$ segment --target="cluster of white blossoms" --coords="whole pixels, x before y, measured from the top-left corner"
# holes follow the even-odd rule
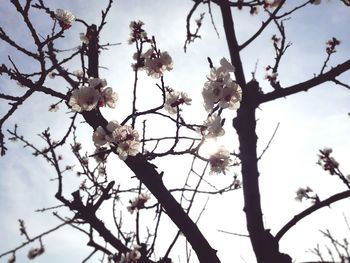
[[[242,97],[242,91],[240,86],[236,82],[232,80],[229,73],[234,71],[234,67],[223,57],[220,61],[221,66],[217,68],[213,67],[210,73],[207,77],[208,81],[205,82],[202,94],[204,101],[204,107],[209,113],[214,107],[217,104],[222,108],[236,109],[239,108]]]
[[[222,125],[223,119],[222,121],[221,116],[216,113],[210,115],[204,123],[200,129],[201,134],[206,138],[216,138],[224,135],[225,134],[225,130],[224,130]]]
[[[131,21],[129,27],[131,31],[130,34],[130,38],[128,39],[128,43],[131,44],[137,41],[147,41],[145,42],[151,41],[148,39],[147,32],[141,27],[145,24],[141,21],[140,20],[136,21]]]
[[[127,125],[122,126],[116,121],[110,121],[106,127],[107,131],[100,126],[97,128],[93,134],[93,141],[96,147],[100,147],[112,144],[116,146],[116,150],[118,155],[120,159],[125,160],[129,156],[135,156],[139,151],[139,144],[140,146],[139,136],[138,132],[131,127]]]
[[[150,195],[145,193],[142,193],[137,196],[137,197],[132,200],[129,201],[130,205],[130,206],[127,207],[127,209],[132,215],[134,211],[137,211],[143,208],[144,208],[144,204],[150,199]]]
[[[165,51],[163,52],[157,51],[152,47],[145,52],[146,53],[141,54],[139,61],[137,61],[137,67],[146,71],[147,75],[151,76],[154,78],[160,78],[162,75],[164,71],[169,71],[173,69],[173,62],[171,56]],[[135,56],[134,54],[134,59],[138,59],[137,56],[137,52]],[[135,69],[135,64],[134,67]]]
[[[88,82],[88,86],[83,86],[73,91],[68,103],[72,108],[73,111],[79,112],[86,111],[90,111],[94,109],[98,106],[108,106],[111,108],[115,108],[115,104],[118,98],[117,94],[113,91],[111,87],[106,87],[107,83],[105,79],[91,78]]]
[[[70,11],[61,9],[57,9],[55,13],[55,16],[58,21],[63,30],[70,28],[71,27],[73,22],[74,22],[76,18]]]
[[[210,156],[209,160],[210,166],[210,172],[211,174],[216,173],[221,173],[226,174],[226,171],[228,171],[232,161],[230,158],[230,153],[224,147],[220,147],[217,152]]]
[[[192,100],[193,99],[189,98],[187,94],[183,92],[180,92],[172,90],[166,94],[164,109],[168,111],[171,114],[175,114],[178,112],[179,106],[183,104],[190,105]]]
[[[141,258],[141,254],[139,250],[140,250],[141,247],[137,245],[133,245],[133,249],[125,254],[122,254],[121,258],[119,262],[120,263],[137,263],[137,261]]]

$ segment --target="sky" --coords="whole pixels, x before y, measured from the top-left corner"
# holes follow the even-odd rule
[[[349,106],[350,91],[328,82],[312,90],[261,105],[257,111],[258,152],[262,152],[268,143],[278,122],[279,128],[271,144],[259,164],[261,192],[265,226],[274,234],[297,213],[310,206],[309,202],[295,202],[295,191],[300,187],[310,186],[322,200],[337,192],[347,190],[340,181],[324,172],[316,163],[318,150],[330,146],[345,175],[350,173],[349,153],[350,143],[347,137],[350,132]],[[220,58],[229,56],[218,8],[213,3],[213,16],[220,38],[216,34],[205,6],[199,8],[193,18],[198,18],[200,13],[206,12],[200,33],[202,37],[189,45],[187,53],[183,52],[186,17],[192,6],[192,1],[187,0],[165,1],[115,0],[100,39],[100,43],[122,43],[101,52],[100,74],[119,95],[116,109],[102,111],[108,120],[123,120],[131,111],[133,76],[131,65],[135,48],[127,44],[130,20],[142,20],[149,35],[154,35],[161,50],[168,51],[174,62],[174,70],[165,74],[166,85],[189,94],[193,101],[192,105],[183,109],[183,113],[189,121],[200,123],[207,117],[202,104],[201,91],[209,71],[207,57],[211,58],[214,65],[218,65]],[[51,213],[35,213],[36,209],[56,205],[55,194],[54,170],[44,160],[34,158],[29,150],[19,143],[7,142],[8,154],[0,159],[0,208],[1,226],[0,254],[20,244],[25,239],[19,235],[17,218],[24,219],[30,235],[36,235],[60,223]],[[319,6],[310,5],[298,12],[285,22],[287,40],[292,42],[281,63],[278,78],[283,86],[289,86],[310,78],[319,72],[326,57],[325,42],[333,36],[342,40],[330,62],[330,66],[335,66],[350,57],[348,25],[350,21],[350,10],[337,0],[323,1]],[[238,190],[222,196],[211,196],[198,225],[223,262],[255,262],[248,238],[223,233],[217,230],[246,234],[242,195],[242,191]],[[316,259],[307,250],[325,241],[318,229],[330,229],[337,237],[342,238],[349,234],[342,213],[349,217],[344,200],[306,218],[290,230],[281,241],[281,251],[288,253],[298,262]],[[19,124],[19,132],[32,142],[43,145],[37,135],[50,126],[53,136],[61,137],[69,125],[66,105],[60,105],[60,110],[54,113],[46,111],[50,104],[57,101],[39,94],[28,101],[6,122],[3,130],[12,129],[15,123]],[[35,262],[81,262],[91,251],[86,245],[88,239],[68,226],[43,239],[47,251]],[[265,77],[265,66],[274,62],[274,52],[270,37],[278,31],[272,26],[242,52],[243,67],[248,80],[256,67],[255,77],[265,91],[270,89]],[[107,1],[77,0],[47,0],[53,10],[59,8],[71,10],[76,16],[90,23],[100,23],[100,9],[105,8]],[[181,186],[190,166],[191,157],[155,159],[154,163],[165,172],[164,182],[168,188]],[[31,49],[30,38],[15,10],[9,3],[0,6],[0,26],[20,43]],[[247,10],[233,10],[238,39],[240,44],[257,30],[264,15],[251,16]],[[158,105],[155,86],[156,80],[141,72],[138,97],[140,102],[140,109]],[[37,65],[4,45],[0,45],[0,62],[8,64],[8,55],[25,71],[35,70]],[[119,160],[111,159],[108,170],[118,181],[128,185],[136,182],[129,170]],[[85,31],[81,24],[75,23],[58,42],[61,49],[80,46],[79,33]],[[226,135],[222,142],[233,150],[238,148],[236,135],[230,124],[235,115],[234,111],[224,111]],[[170,241],[176,230],[166,218],[160,229],[162,243],[159,248],[159,256]],[[92,129],[81,123],[78,132],[85,151],[93,152]],[[155,137],[171,133],[172,128],[151,119],[148,132]],[[13,95],[24,93],[15,83],[2,76],[0,80],[0,93],[8,92]],[[30,17],[43,35],[51,26],[38,12],[32,12]],[[207,177],[210,182],[221,185],[230,181],[234,172],[240,171],[233,168],[230,175],[218,175]],[[73,174],[67,178],[65,193],[69,195],[79,184],[79,179]],[[48,80],[46,84],[62,92],[67,92],[67,86],[60,79]],[[183,238],[173,252],[174,262],[183,262],[177,257],[185,252]],[[198,216],[207,198],[200,197],[191,215],[195,220]],[[30,246],[17,253],[18,262],[27,262],[26,255]],[[75,162],[67,147],[62,152],[67,163]],[[131,227],[132,218],[124,209],[126,227]],[[4,114],[8,108],[5,102],[0,102],[0,115]],[[350,72],[339,77],[345,82],[350,83]],[[74,61],[69,65],[72,70],[79,68],[79,61]],[[124,206],[129,202],[127,196],[121,201]],[[102,215],[107,223],[110,219],[107,213]],[[295,0],[287,3],[300,3],[304,1]],[[6,262],[6,258],[0,258],[1,263]],[[97,261],[99,255],[90,261]],[[185,168],[179,170],[179,164]]]

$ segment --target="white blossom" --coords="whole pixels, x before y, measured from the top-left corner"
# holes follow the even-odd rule
[[[225,87],[223,88],[221,98],[219,104],[220,107],[225,108],[234,109],[238,109],[240,105],[240,102],[242,98],[242,92],[241,88],[236,82],[232,81],[227,83]]]
[[[166,110],[171,114],[173,114],[177,113],[178,106],[182,105],[183,104],[190,105],[192,100],[192,99],[189,98],[187,94],[183,92],[172,91],[168,93],[167,93],[165,101],[164,108]]]
[[[116,101],[118,100],[118,96],[116,92],[115,93],[111,87],[107,87],[103,89],[101,93],[101,97],[99,106],[104,106],[106,105],[110,107],[111,108],[115,108]]]
[[[7,263],[15,263],[16,262],[16,258],[15,254],[12,254],[10,258],[8,259]]]
[[[75,17],[70,11],[61,9],[57,9],[55,13],[55,16],[57,20],[58,20],[60,25],[63,29],[67,29],[71,27],[72,23],[74,22],[76,18]]]
[[[217,82],[207,81],[204,86],[203,91],[202,89],[202,94],[204,101],[204,106],[205,108],[208,112],[212,110],[215,104],[219,101],[222,96],[223,88],[222,84]]]
[[[122,126],[116,121],[110,121],[107,126],[107,131],[103,128],[101,126],[97,128],[93,134],[93,140],[96,147],[102,146],[106,144],[112,144],[116,145],[117,149],[117,153],[120,159],[125,160],[129,156],[135,156],[139,151],[140,142],[139,137],[139,133],[131,127],[127,125]]]
[[[230,155],[229,151],[227,151],[223,146],[221,147],[220,147],[216,153],[210,156],[209,160],[210,166],[210,173],[217,173],[217,174],[221,173],[226,174],[227,169],[228,170],[231,163]]]
[[[28,253],[27,256],[29,259],[33,259],[38,256],[44,253],[45,251],[44,247],[42,246],[39,248],[31,248]]]
[[[94,131],[93,136],[93,141],[96,147],[101,146],[102,146],[106,144],[107,143],[106,134],[105,130],[100,126]]]
[[[144,67],[143,67],[148,75],[153,77],[154,78],[159,78],[161,77],[163,72],[167,70],[168,71],[172,70],[173,66],[172,58],[171,57],[168,53],[169,52],[160,52],[158,55],[153,48],[150,48],[146,53],[142,55],[142,58],[144,58]]]
[[[265,5],[266,3],[267,7],[276,7],[280,5],[281,1],[282,0],[265,0]]]
[[[107,86],[107,83],[105,79],[95,78],[90,78],[88,81],[89,87],[94,88],[98,90],[100,90],[104,87]]]
[[[98,148],[100,147],[96,148],[93,154],[93,156],[97,163],[103,163],[107,162],[106,157],[107,159],[108,153],[106,152],[107,150],[107,148],[105,147]]]
[[[141,255],[140,251],[136,248],[135,248],[129,252],[129,259],[132,261],[137,261],[141,256]]]
[[[134,211],[138,211],[140,209],[144,208],[144,204],[150,199],[150,195],[145,193],[142,193],[137,196],[137,197],[132,200],[129,201],[130,205],[130,206],[127,207],[127,209],[132,215]]]
[[[232,80],[229,73],[234,71],[234,67],[223,57],[220,61],[221,66],[218,68],[213,67],[210,72],[207,76],[208,81],[205,82],[204,87],[202,91],[202,95],[204,100],[204,108],[210,113],[217,103],[218,103],[221,108],[235,109],[239,108],[242,97],[242,91],[240,87],[236,82]]]
[[[84,44],[88,45],[89,43],[89,39],[85,33],[80,33],[80,39]]]
[[[225,58],[223,58],[220,60],[220,64],[222,68],[229,72],[233,72],[235,71],[235,67]]]
[[[208,138],[215,138],[221,136],[222,136],[225,134],[225,130],[223,128],[221,123],[222,121],[221,116],[215,113],[213,114],[207,118],[208,119],[204,122],[203,127],[201,130],[203,135]]]
[[[138,20],[139,21],[131,21],[129,27],[131,29],[130,36],[128,40],[128,44],[131,44],[138,40],[143,40],[148,41],[147,33],[146,32],[142,27],[144,24],[142,21]]]
[[[84,76],[84,72],[81,70],[74,70],[73,73],[73,75],[79,79],[82,79]]]
[[[117,94],[109,87],[104,87],[108,84],[105,79],[95,78],[90,78],[88,81],[88,86],[83,86],[78,89],[73,91],[68,104],[71,106],[73,110],[78,112],[85,111],[89,111],[99,106],[108,106],[115,109],[115,104],[118,98]]]
[[[314,191],[309,187],[305,187],[307,188],[300,188],[296,191],[296,195],[295,200],[300,201],[300,202],[304,199],[302,198],[307,198],[309,197],[308,193]]]
[[[73,91],[68,103],[69,106],[71,106],[73,111],[79,112],[86,111],[90,111],[96,107],[100,98],[100,94],[99,91],[92,87],[88,86],[83,86]]]
[[[138,153],[139,145],[140,145],[139,136],[138,132],[130,127],[130,126],[125,125],[119,127],[112,132],[112,139],[117,145],[117,152],[120,159],[125,160],[130,154],[130,156],[134,156]]]

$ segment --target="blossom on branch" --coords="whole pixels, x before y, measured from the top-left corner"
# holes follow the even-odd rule
[[[141,247],[137,245],[133,245],[133,249],[126,253],[121,255],[121,257],[118,263],[134,263],[138,262],[138,261],[141,257],[141,253],[140,251]]]
[[[100,147],[106,145],[115,144],[117,153],[120,159],[125,160],[129,156],[135,156],[139,151],[140,142],[139,137],[139,133],[131,127],[127,125],[121,126],[117,121],[113,121],[108,123],[106,132],[100,125],[93,134],[93,139],[95,146]]]
[[[128,43],[131,44],[139,40],[140,41],[145,41],[149,42],[150,41],[147,36],[147,32],[141,27],[145,24],[141,21],[139,20],[137,21],[131,21],[129,26],[131,30],[130,35],[130,39],[129,37]]]
[[[207,138],[214,138],[222,136],[225,134],[225,131],[222,126],[223,119],[222,121],[221,116],[215,113],[211,115],[210,115],[204,123],[202,127],[201,128],[201,134]]]
[[[28,253],[27,256],[29,259],[33,259],[42,254],[46,251],[45,250],[43,246],[39,247],[41,248],[31,248]]]
[[[69,28],[71,27],[73,22],[74,22],[76,18],[70,11],[61,9],[57,9],[55,13],[55,16],[57,20],[58,20],[60,25],[64,30]]]
[[[266,8],[273,8],[279,6],[282,1],[280,0],[265,0],[265,3],[264,4]]]
[[[134,211],[137,211],[143,208],[144,208],[144,204],[150,199],[150,195],[145,193],[142,193],[137,196],[137,197],[132,200],[129,201],[130,205],[130,206],[127,207],[127,209],[132,215]]]
[[[72,107],[72,110],[78,112],[86,111],[90,111],[94,109],[97,105],[100,98],[100,94],[99,91],[92,87],[88,86],[83,86],[73,91],[68,103],[68,105]]]
[[[309,187],[305,187],[307,188],[300,188],[296,191],[296,195],[295,200],[299,201],[300,203],[305,197],[305,199],[309,199],[310,197],[308,193],[313,192],[313,190]]]
[[[234,71],[234,67],[224,58],[220,60],[221,66],[217,68],[213,67],[207,77],[208,81],[204,83],[204,87],[202,91],[202,95],[204,100],[204,107],[209,113],[214,107],[217,103],[221,108],[238,109],[242,98],[242,91],[240,86],[236,82],[232,80],[229,73]]]
[[[329,54],[329,55],[336,52],[335,46],[340,45],[340,41],[334,37],[333,38],[327,41],[326,44],[327,45],[326,50],[327,54]]]
[[[319,150],[320,154],[318,155],[319,159],[317,163],[318,164],[326,171],[327,171],[331,174],[329,175],[333,175],[337,174],[338,170],[339,164],[334,158],[330,156],[332,152],[332,149],[330,148],[324,148],[323,150]]]
[[[147,51],[143,54],[135,53],[133,57],[136,61],[137,60],[136,64],[133,64],[132,66],[134,70],[139,69],[143,69],[146,71],[147,75],[151,76],[154,78],[159,78],[161,77],[163,72],[167,70],[168,71],[172,70],[173,66],[173,62],[171,56],[167,53],[169,52],[163,52],[157,51],[152,47]]]
[[[167,93],[165,101],[164,108],[166,110],[171,114],[174,114],[178,112],[178,107],[183,104],[190,105],[192,100],[193,99],[190,99],[186,93],[182,92],[174,91],[170,91],[172,92]]]
[[[73,111],[79,112],[86,111],[90,111],[97,107],[106,106],[106,105],[111,108],[115,108],[115,104],[118,99],[117,94],[109,87],[104,87],[108,84],[105,79],[94,78],[90,78],[88,82],[88,86],[83,86],[73,91],[68,103],[68,105],[72,107]]]
[[[81,70],[74,70],[73,73],[73,75],[79,79],[80,80],[81,78],[82,80],[84,76],[84,72]]]
[[[83,43],[87,45],[89,44],[89,37],[84,33],[80,33],[80,39],[82,42]]]
[[[221,147],[220,147],[216,153],[210,156],[209,160],[210,168],[210,172],[211,174],[215,173],[217,174],[221,173],[226,174],[226,171],[228,171],[232,161],[230,158],[230,154],[223,146]]]

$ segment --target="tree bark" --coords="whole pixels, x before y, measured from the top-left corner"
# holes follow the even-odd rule
[[[239,138],[241,167],[243,182],[244,206],[244,210],[246,214],[247,227],[254,252],[259,263],[291,263],[291,258],[287,255],[283,254],[279,252],[278,242],[264,227],[262,215],[261,203],[260,199],[258,161],[256,149],[257,143],[256,126],[255,111],[258,106],[261,95],[258,82],[253,80],[247,84],[245,80],[244,71],[240,55],[238,42],[236,37],[233,19],[230,4],[228,0],[222,0],[218,2],[222,15],[224,29],[232,63],[235,67],[235,76],[237,83],[241,86],[243,94],[242,101],[236,117],[232,123],[237,132]]]
[[[255,111],[258,105],[259,91],[259,84],[255,81],[250,81],[244,89],[243,100],[235,118],[233,124],[238,134],[240,146],[240,152],[241,168],[243,180],[244,208],[246,215],[247,227],[253,248],[258,262],[261,263],[270,263],[274,262],[283,263],[292,263],[291,258],[287,255],[280,253],[279,250],[278,241],[271,235],[269,231],[264,228],[261,205],[259,185],[258,177],[259,177],[257,152],[256,149],[257,143],[256,126]]]

